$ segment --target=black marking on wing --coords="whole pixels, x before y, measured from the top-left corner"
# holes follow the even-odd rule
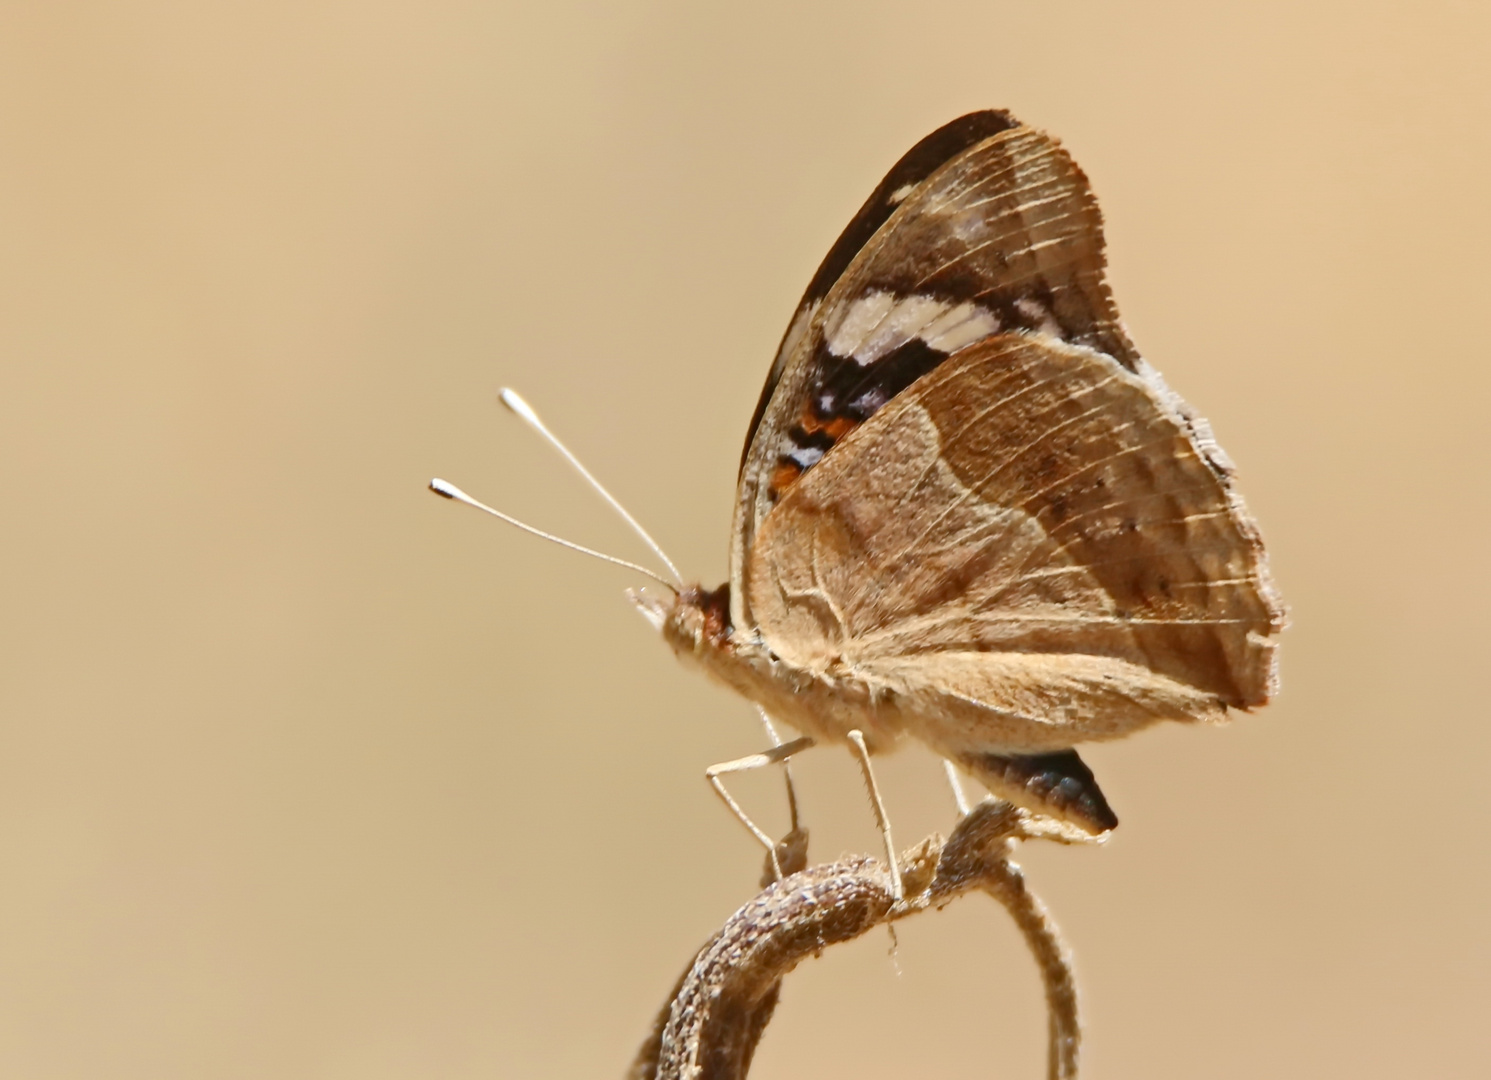
[[[835,355],[824,340],[818,342],[809,365],[814,377],[799,420],[786,434],[791,447],[780,452],[767,495],[773,502],[842,437],[869,418],[890,400],[949,358],[949,351],[932,347],[922,337],[914,337],[869,363]],[[913,295],[941,299],[951,308],[972,298],[998,320],[999,332],[1033,332],[1052,328],[1054,318],[1050,289],[1042,284],[1020,295],[1004,294],[992,289],[949,295],[942,289],[917,289]],[[869,292],[885,291],[890,282],[879,281]],[[1074,338],[1056,323],[1055,328],[1064,339]],[[832,432],[832,438],[824,440],[824,432]]]
[[[901,189],[917,187],[946,163],[973,146],[1001,132],[1020,126],[1020,122],[1004,110],[984,110],[959,117],[922,139],[903,156],[883,179],[843,231],[820,265],[795,310],[793,322],[812,304],[823,299],[844,271],[905,198],[894,198]],[[742,469],[755,434],[778,382],[786,359],[780,344],[776,360],[766,381],[747,430],[741,461]]]
[[[861,366],[852,360],[842,360],[830,356],[825,348],[821,350],[823,377],[810,396],[811,407],[819,419],[825,424],[840,415],[861,424],[892,398],[947,358],[947,353],[931,347],[919,339],[912,339],[868,366]]]
[[[841,415],[857,424],[865,421],[888,401],[948,358],[949,353],[932,347],[919,337],[914,337],[869,364],[862,365],[851,357],[834,356],[824,341],[817,344],[811,364],[815,374],[808,402],[819,422],[826,425]],[[998,318],[1000,332],[1040,330],[1044,320],[1032,311],[1052,312],[1050,288],[1042,286],[1019,295],[1001,295],[989,289],[979,290],[976,283],[970,282],[966,290],[914,287],[893,296],[918,295],[944,300],[951,307],[971,299]],[[1022,309],[1016,301],[1032,301],[1039,307]]]
[[[919,339],[913,339],[865,368],[850,362],[834,369],[836,377],[817,387],[806,403],[801,418],[786,432],[793,449],[780,453],[768,487],[769,497],[774,501],[843,437],[870,417],[896,395],[946,359],[946,354],[927,345]]]

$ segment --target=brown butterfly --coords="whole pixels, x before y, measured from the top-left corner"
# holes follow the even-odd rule
[[[1054,139],[998,110],[965,115],[924,138],[884,178],[819,266],[784,336],[749,430],[740,470],[729,582],[714,590],[673,584],[638,565],[599,555],[662,581],[668,595],[630,594],[676,652],[804,734],[800,739],[706,771],[717,793],[776,858],[773,842],[726,793],[721,775],[781,761],[817,742],[846,743],[859,757],[900,893],[894,849],[869,758],[910,735],[981,781],[996,795],[1095,835],[1118,822],[1074,744],[1122,736],[1160,720],[1211,721],[1264,704],[1276,690],[1275,636],[1285,622],[1256,526],[1231,486],[1232,467],[1203,422],[1166,385],[1129,342],[1106,285],[1100,213],[1084,175]],[[502,399],[552,442],[678,574],[655,543],[510,390]],[[437,479],[432,489],[533,530]]]
[[[759,839],[771,844],[718,786],[719,774],[783,759],[814,742],[845,743],[859,754],[874,793],[868,758],[911,735],[1006,799],[1099,834],[1118,822],[1074,744],[1117,738],[1160,720],[1209,721],[1266,703],[1276,688],[1275,640],[1285,621],[1256,526],[1232,486],[1232,467],[1199,417],[1171,391],[1128,341],[1106,284],[1100,212],[1085,177],[1056,140],[999,110],[964,115],[922,140],[885,177],[824,259],[782,341],[748,434],[740,472],[728,584],[633,597],[675,651],[805,736],[781,748],[711,770],[710,779]]]

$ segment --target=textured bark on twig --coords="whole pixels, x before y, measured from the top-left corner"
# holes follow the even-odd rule
[[[973,888],[988,892],[1008,910],[1035,957],[1044,985],[1048,1008],[1048,1080],[1075,1080],[1081,1036],[1070,954],[1041,902],[1027,889],[1021,870],[1010,860],[1016,841],[1037,837],[1067,842],[1083,841],[1083,835],[1002,802],[985,801],[968,814],[945,842],[934,835],[901,856],[906,899],[894,905],[889,874],[880,862],[865,856],[806,868],[806,834],[795,833],[777,849],[787,878],[768,886],[729,919],[684,973],[628,1072],[626,1080],[744,1080],[756,1046],[777,1003],[782,978],[801,961],[838,942],[850,940],[879,925],[942,906]]]

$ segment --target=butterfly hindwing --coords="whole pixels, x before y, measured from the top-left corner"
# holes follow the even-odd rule
[[[1041,335],[1001,334],[961,350],[859,427],[786,493],[762,523],[742,578],[765,644],[795,667],[866,674],[936,710],[970,717],[980,701],[1000,716],[984,724],[985,749],[1038,751],[1116,735],[1161,718],[1205,718],[1265,702],[1274,688],[1274,634],[1283,623],[1255,529],[1169,392],[1145,366],[1135,373],[1104,353]],[[929,732],[933,746],[949,741]]]

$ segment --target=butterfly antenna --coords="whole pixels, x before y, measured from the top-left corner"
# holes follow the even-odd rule
[[[682,584],[682,578],[676,566],[653,538],[607,489],[591,474],[571,451],[551,432],[528,403],[516,391],[504,387],[499,394],[499,400],[551,445],[626,522],[644,542],[662,561],[673,575],[675,584]]]
[[[635,563],[591,549],[536,528],[491,507],[473,498],[459,488],[439,478],[435,478],[429,484],[430,490],[441,496],[467,505],[496,517],[524,531],[569,549],[639,573],[659,583],[676,594],[678,590],[677,585],[647,568]]]

